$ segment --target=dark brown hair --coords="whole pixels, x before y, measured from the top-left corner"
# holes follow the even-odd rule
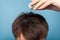
[[[15,38],[19,37],[21,33],[23,34],[26,39],[27,40],[42,40],[42,38],[45,38],[45,40],[48,32],[48,25],[44,17],[39,14],[33,13],[34,12],[30,12],[28,13],[23,13],[17,17],[15,21],[13,22],[12,27],[12,31],[15,37]]]

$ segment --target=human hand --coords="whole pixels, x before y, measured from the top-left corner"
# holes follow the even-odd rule
[[[41,9],[51,9],[51,10],[57,10],[57,11],[60,11],[60,0],[32,0],[32,2],[29,4],[31,6],[31,8],[33,8],[33,10],[41,10]],[[36,4],[36,5],[35,4]],[[35,5],[35,6],[34,5]],[[34,6],[34,7],[33,6]]]

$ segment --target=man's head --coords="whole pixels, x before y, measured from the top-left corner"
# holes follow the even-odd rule
[[[16,19],[13,23],[12,26],[12,31],[16,39],[17,40],[45,40],[48,33],[48,25],[44,17],[38,14],[32,13],[34,12],[31,12],[27,13],[23,13],[18,17]]]

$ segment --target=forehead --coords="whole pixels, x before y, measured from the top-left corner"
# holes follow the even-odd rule
[[[17,38],[17,40],[25,40],[25,38],[21,32],[20,37]]]

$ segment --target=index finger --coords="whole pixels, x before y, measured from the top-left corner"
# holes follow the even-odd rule
[[[32,5],[33,5],[40,1],[41,0],[31,0],[33,1],[29,4]]]

